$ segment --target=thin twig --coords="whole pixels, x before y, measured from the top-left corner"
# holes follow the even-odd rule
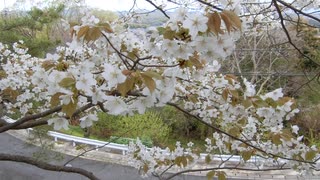
[[[26,116],[20,119],[13,123],[8,124],[1,127],[0,128],[0,133],[4,132],[15,127],[24,123],[31,120],[36,120],[36,119],[44,117],[54,113],[58,112],[62,110],[62,106],[61,105],[56,107],[43,112],[38,113],[38,114]]]
[[[213,8],[220,11],[223,11],[223,9],[216,6],[208,2],[201,0],[195,0],[203,4]]]
[[[103,148],[104,147],[110,144],[112,142],[110,141],[108,142],[103,145],[93,148],[92,148],[88,150],[83,150],[85,151],[81,153],[69,160],[65,163],[64,162],[64,166],[66,166],[68,164],[81,156],[82,156],[87,153],[94,150]],[[135,129],[133,128],[130,129],[121,134],[119,134],[121,135],[113,140],[117,140],[119,139],[124,135],[128,133],[130,131]]]
[[[105,36],[105,34],[101,32],[101,33],[105,38],[112,48],[117,53],[119,57],[122,61],[126,67],[127,69],[131,69],[129,68],[130,64],[124,59],[122,58],[124,57],[131,60],[131,61],[135,61],[134,60],[120,52],[113,44],[107,36],[106,34]]]
[[[162,8],[158,6],[153,2],[150,0],[145,0],[157,9],[162,13],[165,15],[163,16],[166,16],[169,20],[170,18],[170,17]]]
[[[274,0],[274,2],[276,1],[280,3],[290,9],[291,9],[297,13],[301,14],[312,19],[317,21],[320,22],[320,19],[315,16],[309,14],[304,12],[303,11],[298,9],[287,3],[281,0]]]
[[[304,53],[294,44],[288,31],[286,27],[284,22],[284,18],[282,14],[281,10],[277,2],[277,1],[281,2],[283,1],[276,0],[272,0],[272,2],[273,2],[280,19],[280,23],[283,29],[284,33],[285,33],[289,43],[290,44],[295,48],[293,49],[296,49],[299,53],[300,54],[304,57],[313,62],[318,66],[320,67],[320,64],[315,61]],[[320,23],[320,18],[319,21]],[[288,7],[290,7],[289,5]]]
[[[232,139],[239,141],[252,148],[265,154],[270,156],[274,158],[280,158],[282,159],[289,160],[306,163],[313,164],[315,164],[315,162],[302,160],[289,158],[278,155],[271,153],[269,153],[262,149],[253,145],[246,141],[230,134],[224,131],[219,128],[212,125],[208,123],[203,121],[202,119],[195,115],[194,115],[180,107],[176,104],[169,102],[168,101],[167,105],[174,107],[180,111],[194,118],[200,122],[201,123],[214,130],[231,138]]]

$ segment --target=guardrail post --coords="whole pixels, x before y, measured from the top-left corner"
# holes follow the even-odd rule
[[[54,137],[54,141],[57,141],[59,139],[56,137]]]
[[[27,132],[29,136],[30,132],[30,131],[34,130],[31,128],[27,128]]]
[[[76,144],[75,141],[72,141],[72,146],[74,146],[75,148]]]
[[[126,151],[124,149],[122,152],[122,155],[126,155]]]

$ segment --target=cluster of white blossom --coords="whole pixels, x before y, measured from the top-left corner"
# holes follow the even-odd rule
[[[301,170],[310,169],[310,164],[301,161],[314,161],[318,151],[315,146],[309,147],[303,144],[302,137],[297,137],[299,128],[295,125],[287,127],[284,123],[299,112],[295,107],[293,99],[283,97],[282,89],[277,89],[263,95],[256,95],[255,85],[244,79],[242,82],[232,75],[223,75],[218,73],[220,66],[219,62],[231,54],[234,49],[234,43],[240,34],[235,30],[237,19],[233,14],[228,17],[230,22],[221,29],[225,33],[215,34],[208,26],[209,20],[207,8],[201,6],[200,10],[192,12],[185,7],[178,8],[163,26],[153,30],[151,34],[142,29],[117,28],[118,24],[109,24],[104,30],[98,31],[99,20],[92,16],[86,16],[82,18],[83,24],[73,27],[73,40],[64,47],[58,47],[56,54],[48,54],[45,60],[30,57],[21,42],[13,45],[13,51],[9,50],[7,46],[0,44],[1,69],[5,74],[0,77],[0,89],[4,95],[11,96],[12,100],[6,102],[6,107],[10,113],[18,112],[23,116],[29,113],[37,113],[58,106],[63,107],[61,112],[53,114],[48,124],[53,125],[54,129],[68,128],[68,119],[78,109],[88,104],[93,106],[81,113],[80,124],[82,128],[91,126],[97,119],[96,112],[98,108],[110,114],[117,115],[130,115],[136,113],[142,114],[150,107],[174,104],[184,109],[190,115],[197,117],[206,123],[221,130],[216,132],[205,140],[208,154],[212,156],[216,153],[245,153],[250,152],[266,158],[282,157],[293,160],[292,167],[298,165]],[[147,148],[139,141],[130,144],[128,154],[133,165],[147,174],[163,171],[174,163],[179,167],[188,167],[198,160],[200,156],[194,152],[193,144],[189,143],[185,149],[179,142],[174,149]],[[225,5],[232,9],[237,8],[240,1]],[[233,30],[226,30],[227,26],[231,26]],[[34,107],[35,102],[42,105]],[[86,33],[95,33],[91,37]],[[254,152],[254,147],[259,148]]]

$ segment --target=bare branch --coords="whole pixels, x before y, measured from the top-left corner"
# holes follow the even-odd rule
[[[64,162],[64,166],[65,166],[76,159],[91,151],[98,149],[100,149],[110,144],[112,142],[110,141],[108,142],[103,145],[86,150],[83,150],[85,151],[81,153],[69,160],[65,163]],[[125,135],[130,131],[134,130],[134,128],[131,128],[121,134],[116,138],[113,140],[117,140],[119,139]]]
[[[244,140],[234,136],[224,131],[219,128],[212,125],[206,122],[202,121],[202,119],[195,115],[194,115],[180,107],[176,104],[168,102],[167,105],[174,107],[180,111],[194,118],[200,122],[201,123],[214,130],[219,133],[224,134],[233,139],[241,142],[252,148],[265,154],[271,156],[269,157],[277,158],[286,159],[284,160],[289,160],[306,163],[313,164],[315,164],[315,162],[302,160],[289,158],[278,155],[277,154],[269,153],[262,149],[256,146],[255,146],[248,142]]]
[[[24,123],[31,120],[36,120],[36,119],[44,117],[54,113],[57,112],[61,111],[62,107],[61,105],[56,107],[43,112],[41,112],[37,114],[26,116],[20,119],[13,123],[8,124],[0,127],[0,133],[4,132],[15,127]]]
[[[80,168],[70,167],[54,165],[44,162],[37,160],[33,158],[28,157],[19,155],[12,155],[8,154],[0,153],[0,161],[8,161],[24,163],[36,166],[37,167],[46,170],[53,171],[70,173],[74,173],[82,175],[86,177],[91,180],[100,180],[94,174],[90,172]]]
[[[24,123],[13,128],[11,129],[24,129],[31,128],[44,125],[48,124],[48,119],[42,119],[40,120],[32,121],[25,123]]]
[[[88,109],[94,106],[96,106],[91,103],[89,103],[81,107],[74,112],[71,117],[75,117],[76,116],[82,112],[83,112]]]
[[[281,0],[275,0],[274,2],[276,1],[289,8],[290,9],[291,9],[296,12],[296,13],[301,14],[305,16],[315,20],[319,22],[320,22],[320,19],[315,16],[309,14],[304,12],[303,11],[298,9],[287,3]]]
[[[311,58],[303,53],[293,42],[289,33],[286,27],[284,22],[284,18],[282,14],[281,10],[277,2],[278,1],[280,0],[272,0],[273,2],[280,19],[280,22],[284,32],[285,32],[287,38],[290,45],[291,44],[294,48],[295,49],[300,53],[298,54],[300,54],[304,57],[313,62],[318,66],[320,67],[320,64],[315,61]],[[320,18],[319,21],[320,23]]]
[[[201,0],[195,0],[203,4],[213,8],[214,9],[221,11],[223,11],[223,9],[216,6],[208,2]]]
[[[153,4],[155,3],[150,0],[145,0],[153,6],[164,14],[164,16],[166,16],[169,20],[170,18],[166,12],[160,7],[155,4]]]
[[[124,57],[131,60],[131,61],[135,61],[134,60],[120,52],[112,43],[109,38],[105,34],[101,32],[101,33],[105,38],[108,42],[114,51],[116,51],[116,53],[117,53],[119,57],[122,61],[128,70],[129,68],[130,70],[129,66],[131,65],[122,57]]]

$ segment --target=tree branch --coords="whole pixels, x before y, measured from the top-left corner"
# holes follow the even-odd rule
[[[19,155],[12,155],[8,154],[0,153],[0,161],[8,161],[24,163],[36,166],[37,167],[46,170],[53,171],[70,173],[74,173],[82,175],[90,179],[91,180],[100,180],[94,174],[90,172],[80,168],[70,167],[54,165],[44,162],[37,160],[33,158],[23,156]]]
[[[277,2],[277,1],[281,2],[283,1],[276,0],[272,0],[273,3],[275,7],[280,19],[280,23],[283,29],[284,33],[285,33],[289,43],[290,44],[295,48],[293,49],[296,49],[299,53],[300,54],[304,57],[316,64],[316,65],[320,67],[320,64],[315,61],[311,58],[303,53],[293,42],[287,29],[284,22],[284,18],[282,14],[281,10]],[[294,8],[292,7],[288,5],[289,8]],[[319,21],[320,23],[320,18]]]
[[[20,129],[24,129],[31,128],[43,125],[47,125],[48,123],[48,121],[47,123],[48,119],[41,119],[41,120],[26,122],[28,123],[24,123],[12,128],[13,129],[17,129],[15,130]]]
[[[213,8],[220,11],[223,11],[223,9],[216,6],[208,2],[201,0],[195,0],[198,1],[198,2]]]
[[[127,69],[131,69],[129,68],[130,64],[124,59],[122,58],[124,57],[128,59],[129,59],[134,62],[134,60],[120,52],[112,43],[109,38],[105,34],[101,32],[101,33],[105,38],[110,45],[113,50],[117,53],[119,57],[122,61],[126,67]]]
[[[164,10],[160,7],[155,4],[153,4],[155,3],[150,0],[145,0],[153,6],[164,14],[164,16],[166,16],[169,20],[170,18]]]
[[[83,150],[85,151],[81,153],[71,159],[64,163],[64,167],[65,166],[71,162],[87,153],[97,149],[99,149],[103,148],[111,143],[112,143],[111,140],[110,141],[100,146],[96,147],[86,150]],[[119,135],[119,137],[115,138],[114,141],[115,141],[119,139],[125,135],[130,131],[134,130],[134,128],[132,128],[128,130]]]
[[[33,120],[47,116],[56,112],[57,112],[61,111],[62,107],[61,105],[51,109],[50,109],[46,111],[38,113],[38,114],[26,116],[20,119],[13,123],[8,124],[0,127],[0,133],[4,132],[10,129],[13,129],[18,126],[28,121]]]
[[[287,160],[289,160],[306,163],[313,164],[315,164],[315,162],[302,160],[297,159],[293,159],[285,157],[275,154],[266,152],[266,151],[256,146],[255,146],[244,140],[234,136],[220,129],[219,128],[212,125],[201,120],[202,119],[195,115],[194,115],[180,107],[176,104],[168,102],[167,105],[174,107],[180,111],[194,118],[200,122],[201,123],[214,130],[219,133],[226,135],[231,138],[235,140],[239,141],[256,150],[261,152],[274,158],[279,158]]]
[[[274,0],[280,3],[288,8],[293,10],[294,11],[299,14],[301,14],[312,19],[317,21],[320,22],[320,19],[315,16],[309,14],[304,12],[303,11],[298,9],[287,3],[281,0]]]

